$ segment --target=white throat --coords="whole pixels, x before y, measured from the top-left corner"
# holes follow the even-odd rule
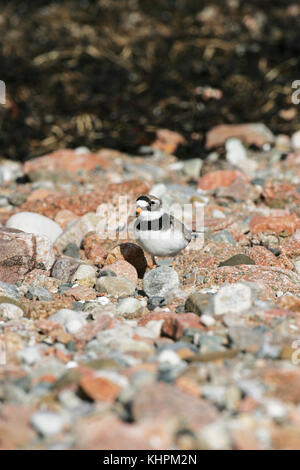
[[[160,208],[159,210],[153,211],[143,210],[140,214],[138,218],[141,220],[147,220],[149,221],[159,219],[164,213],[164,211]]]

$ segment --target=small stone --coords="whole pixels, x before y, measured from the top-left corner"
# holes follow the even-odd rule
[[[237,254],[224,261],[220,262],[219,266],[221,267],[223,266],[227,266],[246,265],[254,265],[256,264],[255,261],[248,256],[243,254]]]
[[[75,272],[71,277],[70,281],[86,287],[92,287],[95,285],[96,279],[96,269],[92,266],[86,264],[83,264],[79,265]]]
[[[56,223],[58,223],[60,227],[64,230],[69,223],[79,218],[78,216],[71,211],[67,209],[63,209],[63,210],[58,211],[54,219]]]
[[[178,355],[175,351],[169,349],[165,349],[160,353],[158,357],[158,361],[161,363],[165,363],[166,362],[170,364],[171,365],[175,366],[182,363],[182,361]]]
[[[17,301],[20,299],[20,295],[18,289],[15,285],[3,282],[0,281],[0,302],[2,298],[4,298],[4,302],[6,301],[5,298],[7,298]]]
[[[161,307],[165,305],[166,305],[166,301],[164,297],[156,296],[154,296],[149,298],[147,303],[147,307],[149,310],[153,310],[157,307]]]
[[[210,311],[212,307],[211,302],[212,296],[208,294],[196,293],[192,293],[187,299],[185,305],[185,311],[187,312],[191,312],[195,313],[200,316]]]
[[[45,437],[49,437],[57,434],[61,432],[64,424],[63,419],[59,414],[55,412],[45,411],[40,411],[33,414],[31,418],[31,423],[34,429],[40,434]]]
[[[202,428],[199,434],[198,440],[199,444],[199,449],[210,450],[227,450],[231,449],[231,439],[229,429],[227,429],[225,424],[221,421],[217,421]]]
[[[166,297],[170,293],[179,288],[179,280],[177,272],[171,268],[166,266],[161,266],[146,273],[143,280],[143,288],[146,294],[150,298],[156,296],[162,297]]]
[[[103,241],[99,235],[98,236],[95,232],[91,232],[86,234],[83,240],[83,245],[86,257],[90,260],[95,264],[98,265],[102,265],[107,254],[104,248],[102,247]]]
[[[22,309],[16,305],[9,303],[0,303],[0,318],[6,320],[16,320],[21,318],[25,315]]]
[[[175,340],[180,339],[185,333],[189,329],[193,329],[200,333],[203,328],[201,321],[198,315],[191,313],[186,313],[182,314],[167,314],[164,322],[162,327],[162,331],[164,335]]]
[[[38,269],[47,270],[47,271],[51,269],[56,259],[54,250],[53,245],[51,241],[48,237],[40,235],[35,235],[36,247],[36,251],[35,268]]]
[[[57,259],[53,266],[51,276],[58,279],[66,283],[70,282],[70,280],[72,276],[76,271],[78,267],[81,263],[82,262],[74,259],[75,258],[65,256],[61,256],[61,257]]]
[[[176,150],[179,144],[184,145],[186,142],[183,136],[176,132],[172,131],[168,129],[158,129],[156,132],[156,139],[152,146],[154,148],[162,151],[168,154],[173,154]]]
[[[234,246],[235,244],[236,246],[236,241],[233,236],[229,231],[225,230],[222,230],[218,232],[213,234],[209,237],[211,241],[213,241],[217,243],[228,243]]]
[[[40,287],[30,287],[25,295],[26,298],[32,299],[36,299],[42,301],[52,301],[52,296],[46,288]]]
[[[37,213],[31,212],[20,212],[15,214],[9,218],[6,224],[6,227],[21,230],[27,233],[32,233],[36,235],[47,236],[53,244],[57,238],[62,232],[62,230],[58,224],[49,218]]]
[[[260,177],[255,177],[257,178],[253,178],[250,182],[251,184],[255,186],[257,185],[263,187],[265,182],[265,179]]]
[[[77,245],[73,242],[70,242],[63,251],[64,255],[74,258],[79,258],[79,249]]]
[[[249,310],[252,304],[251,293],[250,287],[245,284],[241,283],[235,283],[237,284],[232,284],[221,287],[217,294],[215,295],[214,300],[214,311],[215,315],[222,315],[228,313],[241,313],[245,311]]]
[[[189,177],[196,180],[199,177],[203,162],[200,158],[192,158],[194,159],[189,159],[184,161],[183,164],[183,172]]]
[[[259,351],[264,341],[263,332],[255,328],[251,328],[240,326],[229,327],[228,335],[235,348],[240,349],[238,350],[249,352],[254,354]]]
[[[300,130],[298,131],[297,131],[292,135],[291,140],[292,148],[295,150],[299,150],[300,148]]]
[[[88,375],[88,376],[82,378],[80,382],[81,388],[90,399],[108,402],[113,402],[117,397],[121,389],[121,387],[117,384],[105,377],[97,377]]]
[[[138,279],[138,275],[136,270],[134,266],[126,261],[124,260],[119,260],[114,263],[103,266],[103,270],[108,269],[114,272],[118,277],[122,277],[130,280],[134,283],[136,284]]]
[[[109,252],[106,261],[109,265],[110,264],[114,263],[119,260],[124,260],[134,266],[138,274],[139,279],[143,277],[147,268],[147,261],[144,253],[141,247],[136,244],[132,243],[122,243]]]
[[[117,274],[113,271],[109,269],[101,269],[98,274],[99,279],[101,277],[117,277]]]
[[[79,313],[75,311],[68,309],[61,309],[48,318],[52,321],[60,324],[65,327],[66,331],[71,334],[75,334],[79,332],[83,326],[87,324],[86,319]]]
[[[136,287],[134,283],[128,279],[120,277],[110,277],[104,276],[106,277],[101,277],[96,280],[96,291],[107,294],[118,298],[121,297],[127,297],[133,295],[135,291],[135,287]]]
[[[210,327],[214,325],[215,323],[215,322],[214,318],[210,315],[204,314],[205,315],[201,315],[201,323],[205,326]]]
[[[133,314],[137,312],[141,307],[140,301],[136,299],[131,297],[127,297],[129,298],[124,298],[119,300],[117,307],[117,312],[120,314],[128,315],[129,314]]]
[[[27,347],[18,351],[18,356],[21,361],[28,365],[32,365],[39,361],[41,357],[39,350],[35,347]]]
[[[214,190],[218,188],[230,186],[235,180],[239,177],[245,181],[247,181],[247,177],[241,172],[236,170],[219,170],[208,173],[201,177],[198,181],[198,187],[203,190]]]
[[[64,231],[56,240],[55,244],[60,250],[64,250],[69,243],[74,243],[78,246],[80,246],[86,234],[90,232],[95,232],[100,219],[94,212],[88,212],[88,213],[68,224]]]
[[[241,168],[246,161],[247,159],[247,153],[245,148],[240,140],[236,138],[231,138],[226,141],[225,147],[226,149],[226,157],[227,161],[233,165]]]

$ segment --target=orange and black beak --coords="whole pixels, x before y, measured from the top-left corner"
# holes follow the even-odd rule
[[[142,208],[138,207],[136,210],[136,216],[140,215],[141,211],[142,213]]]

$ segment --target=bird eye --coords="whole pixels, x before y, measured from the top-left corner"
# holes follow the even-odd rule
[[[150,202],[151,205],[154,205],[155,203],[154,199],[153,201],[152,199]]]

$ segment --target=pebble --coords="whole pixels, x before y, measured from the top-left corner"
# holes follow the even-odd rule
[[[72,242],[70,243],[69,243],[63,251],[63,253],[67,256],[69,256],[73,258],[78,259],[79,257],[79,249],[76,243]]]
[[[126,297],[128,298],[123,298],[118,301],[117,309],[117,313],[127,315],[136,313],[141,307],[140,301],[136,299],[131,297]]]
[[[150,311],[154,310],[157,307],[162,307],[166,305],[166,301],[164,297],[157,296],[153,296],[153,297],[148,298],[147,307]]]
[[[59,413],[47,411],[38,411],[31,416],[31,424],[36,431],[40,434],[45,437],[49,437],[57,434],[61,432],[63,428],[64,424],[63,418]]]
[[[79,313],[75,311],[68,309],[61,309],[54,314],[49,317],[49,320],[59,323],[64,326],[67,332],[71,334],[75,334],[79,332],[83,326],[87,323],[86,319]]]
[[[247,159],[247,152],[245,148],[240,140],[236,138],[232,138],[227,140],[225,145],[226,153],[226,157],[227,161],[233,165],[241,168]]]
[[[55,222],[49,218],[37,213],[29,212],[20,212],[15,214],[9,218],[5,227],[18,229],[28,233],[32,233],[38,235],[45,236],[50,239],[53,244],[62,232],[61,227]]]
[[[70,281],[86,287],[92,287],[95,285],[96,279],[96,270],[94,266],[92,266],[85,264],[80,264],[73,275],[71,276]]]
[[[185,303],[185,311],[187,312],[191,312],[195,313],[200,316],[211,313],[212,307],[212,296],[208,294],[196,293],[192,293],[187,299]]]
[[[106,276],[102,276],[96,280],[96,290],[101,293],[107,294],[118,298],[127,297],[133,295],[135,291],[135,287],[136,287],[134,283],[128,279],[116,276],[117,277]]]
[[[248,256],[243,254],[237,254],[233,256],[226,260],[221,262],[219,265],[220,267],[225,266],[247,265],[254,265],[256,264],[254,260]]]
[[[57,259],[52,268],[52,272],[51,273],[52,277],[56,278],[64,282],[65,283],[69,283],[73,274],[75,273],[81,263],[79,260],[75,260],[74,258],[65,256],[62,256]]]
[[[229,231],[225,230],[222,230],[210,236],[210,240],[211,240],[217,243],[221,243],[223,242],[228,243],[232,245],[236,245],[236,241],[233,236]]]
[[[182,363],[182,361],[175,351],[166,349],[161,352],[158,357],[158,361],[161,363],[167,363],[174,366]]]
[[[300,150],[300,130],[294,133],[291,138],[291,144],[293,149],[296,150]]]
[[[143,288],[146,294],[149,298],[154,297],[165,297],[174,291],[179,288],[179,280],[177,272],[171,268],[166,266],[161,266],[150,271],[145,274],[143,281]]]
[[[49,293],[48,289],[41,287],[30,287],[25,295],[26,298],[32,299],[36,299],[42,301],[52,301],[53,299],[52,295]]]
[[[0,300],[2,296],[3,297],[7,297],[16,301],[17,301],[20,299],[20,295],[17,287],[13,284],[11,284],[3,282],[0,281]]]
[[[252,297],[251,288],[245,284],[237,283],[221,287],[217,293],[214,298],[214,311],[215,315],[223,315],[229,313],[242,313],[250,309],[252,302]]]
[[[39,351],[36,347],[28,347],[23,349],[18,352],[18,356],[21,361],[28,365],[32,365],[39,361],[41,359],[41,355]]]
[[[189,159],[184,161],[183,164],[183,172],[189,177],[193,179],[197,179],[199,177],[203,162],[200,158],[192,158],[194,159]]]
[[[9,303],[0,303],[0,318],[1,318],[5,320],[16,320],[21,318],[25,315],[22,309],[16,305]]]

